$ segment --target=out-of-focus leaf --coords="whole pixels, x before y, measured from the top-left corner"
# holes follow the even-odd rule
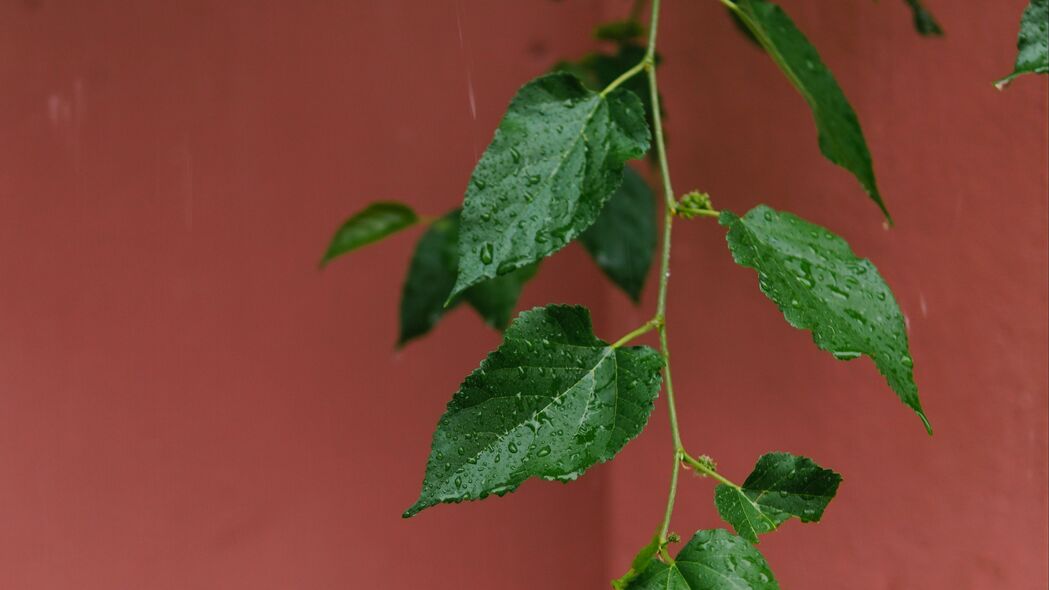
[[[322,260],[322,265],[339,256],[368,244],[378,241],[388,236],[411,226],[418,222],[418,218],[414,211],[404,204],[393,202],[377,202],[371,204],[345,221],[335,234]]]
[[[643,178],[629,167],[625,171],[624,182],[605,206],[597,220],[581,237],[581,241],[602,271],[634,301],[639,301],[651,264],[657,240],[656,214],[654,200],[651,190]]]

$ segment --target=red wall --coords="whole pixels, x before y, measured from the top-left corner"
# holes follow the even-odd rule
[[[660,519],[670,452],[662,403],[650,428],[614,462],[569,485],[530,483],[508,498],[434,509],[406,522],[398,517],[418,491],[432,427],[458,382],[498,340],[467,311],[457,311],[427,340],[394,353],[397,299],[414,235],[352,255],[320,274],[315,264],[337,222],[373,198],[400,198],[434,214],[456,205],[475,160],[515,89],[559,57],[583,53],[590,25],[625,9],[616,0],[267,2],[10,0],[0,10],[0,589],[599,588],[621,571]],[[1010,65],[1021,2],[955,4],[929,0],[949,33],[943,41],[914,36],[903,3],[784,1],[837,74],[864,122],[883,190],[899,226],[888,233],[852,178],[820,158],[807,108],[765,57],[741,40],[715,2],[665,1],[664,82],[676,188],[710,190],[719,206],[741,211],[760,201],[796,212],[841,232],[888,276],[909,318],[917,375],[938,435],[929,440],[867,362],[836,363],[788,326],[756,289],[753,273],[733,266],[713,223],[682,224],[676,237],[670,313],[685,440],[694,452],[714,455],[729,475],[742,478],[759,453],[776,448],[806,454],[846,474],[841,493],[820,526],[789,525],[761,543],[785,588],[1044,588],[1047,583],[1047,133],[1046,78],[1026,78],[1000,94],[988,84]],[[560,301],[587,303],[609,339],[642,320],[654,302],[638,310],[604,286],[581,250],[574,246],[546,264],[521,306]],[[709,482],[685,478],[674,528],[683,533],[717,524]]]

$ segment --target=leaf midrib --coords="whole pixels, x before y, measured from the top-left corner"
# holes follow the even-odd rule
[[[561,399],[574,389],[586,378],[595,374],[597,368],[610,357],[614,357],[614,349],[608,345],[605,351],[594,364],[594,366],[588,370],[569,386],[556,395],[551,397],[549,403],[532,412],[533,417],[537,414],[550,408],[557,400]],[[469,458],[477,459],[484,453],[489,451],[497,444],[503,441],[507,435],[523,426],[522,422],[499,434],[489,431],[498,435],[492,442],[480,448],[477,452],[472,454],[454,471],[450,473],[448,477],[444,479],[445,483],[456,476],[464,474],[464,465],[469,465]],[[480,403],[462,409],[479,408],[490,401],[497,399],[493,397],[487,399]],[[615,393],[617,401],[619,396],[618,386]],[[517,367],[500,367],[500,369],[513,369]],[[591,394],[596,393],[596,382]],[[532,394],[533,397],[540,394]]]

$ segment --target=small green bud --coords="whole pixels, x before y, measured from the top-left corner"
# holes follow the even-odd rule
[[[691,191],[683,196],[679,201],[676,209],[679,215],[686,219],[690,219],[706,211],[713,211],[712,201],[708,193],[704,193],[697,191]]]

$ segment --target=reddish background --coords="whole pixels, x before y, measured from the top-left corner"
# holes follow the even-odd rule
[[[434,214],[456,205],[473,165],[515,88],[560,57],[584,53],[592,24],[624,13],[623,1],[398,0],[339,2],[10,0],[0,3],[0,563],[0,589],[604,588],[660,520],[671,453],[662,403],[648,430],[616,460],[568,486],[530,482],[508,498],[434,509],[406,522],[398,517],[418,491],[432,427],[457,383],[498,340],[467,311],[454,312],[429,339],[394,353],[398,291],[414,238],[400,237],[318,272],[315,264],[337,222],[373,198],[400,198]],[[934,589],[1046,588],[1047,582],[1047,141],[1046,79],[1029,77],[1000,94],[988,84],[1009,69],[1022,1],[965,4],[928,0],[949,33],[942,41],[918,38],[902,3],[784,1],[832,67],[863,120],[884,193],[899,225],[889,233],[852,178],[820,157],[807,108],[766,57],[739,38],[716,2],[666,0],[661,45],[676,188],[710,190],[719,206],[741,211],[762,200],[838,230],[890,280],[910,321],[917,376],[938,434],[930,440],[866,361],[838,364],[790,327],[756,289],[754,273],[734,267],[713,223],[682,224],[676,237],[670,310],[684,437],[691,450],[716,456],[727,475],[741,479],[758,455],[773,448],[806,454],[846,474],[841,492],[820,526],[789,525],[760,544],[785,588]],[[604,283],[576,246],[547,262],[521,306],[557,301],[588,303],[602,335],[612,339],[651,313],[652,291],[639,311]],[[684,533],[718,525],[708,481],[684,478],[673,528]]]

